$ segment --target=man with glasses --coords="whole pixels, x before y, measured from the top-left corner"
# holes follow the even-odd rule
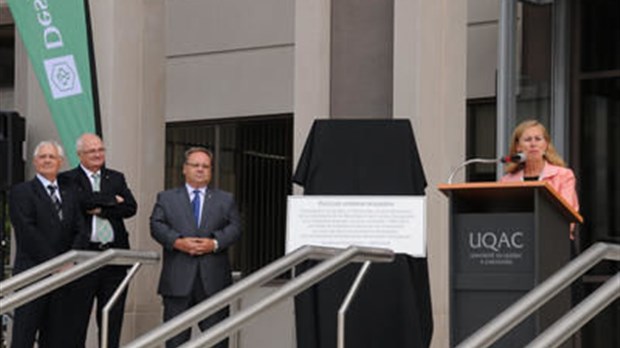
[[[209,186],[212,176],[212,153],[203,147],[193,147],[186,151],[183,172],[186,185],[159,193],[150,218],[151,235],[163,248],[163,261],[158,292],[163,297],[164,311],[164,321],[167,321],[218,292],[232,283],[231,268],[227,251],[241,236],[240,217],[232,195]],[[204,331],[228,315],[228,307],[199,323],[200,330]],[[177,347],[190,339],[190,329],[166,341],[166,348]],[[217,347],[227,347],[226,339]]]
[[[75,195],[66,185],[60,184],[56,179],[64,158],[62,146],[53,141],[43,141],[35,147],[33,163],[36,174],[35,179],[15,185],[9,192],[9,213],[15,236],[16,249],[13,274],[18,274],[72,249],[84,249],[87,243],[84,232],[83,221],[79,211],[79,204]],[[76,347],[75,335],[78,329],[75,325],[76,321],[73,317],[76,313],[71,305],[72,283],[40,297],[19,307],[15,311],[11,343],[12,348],[33,347],[36,340],[39,347]],[[66,265],[57,270],[60,272],[71,265]]]
[[[129,239],[124,220],[135,215],[137,211],[137,204],[127,184],[124,176],[121,172],[110,169],[105,166],[105,147],[100,137],[96,134],[86,133],[79,137],[75,144],[80,163],[77,167],[60,175],[59,181],[72,185],[78,193],[80,201],[81,211],[86,222],[86,227],[89,238],[88,249],[95,251],[104,251],[110,248],[123,249],[129,249]],[[85,343],[91,309],[96,298],[97,308],[96,313],[100,340],[101,330],[102,310],[123,280],[127,272],[127,267],[111,265],[100,269],[86,276],[80,281],[84,291],[84,296],[75,299],[76,306],[82,310],[83,318],[82,322],[81,339]],[[108,347],[114,348],[119,346],[123,320],[126,295],[126,290],[110,310],[109,325]]]

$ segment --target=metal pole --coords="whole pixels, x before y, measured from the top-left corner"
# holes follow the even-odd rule
[[[516,18],[517,0],[500,0],[500,7],[498,50],[497,92],[496,145],[497,157],[501,156],[508,151],[509,131],[515,126],[516,120],[516,101],[515,92],[516,66],[515,62],[516,58],[515,48],[516,36]],[[502,163],[497,163],[497,179],[502,175]]]
[[[620,273],[618,273],[602,285],[593,293],[580,303],[563,317],[557,321],[534,340],[525,347],[529,348],[553,348],[558,346],[570,337],[598,313],[605,308],[620,296]]]
[[[368,261],[366,261],[361,268],[359,272],[341,306],[338,312],[338,326],[337,330],[338,348],[344,348],[345,344],[345,318],[346,312],[360,285],[371,263]]]
[[[108,346],[109,315],[109,313],[112,307],[118,300],[118,299],[129,284],[130,281],[141,266],[141,262],[136,262],[129,271],[119,286],[118,286],[113,295],[108,301],[104,307],[102,311],[101,340],[101,348],[107,348]]]
[[[568,142],[569,138],[569,128],[568,121],[569,117],[570,85],[569,73],[570,69],[570,49],[569,0],[561,0],[557,1],[553,1],[552,35],[552,64],[551,81],[552,85],[551,104],[551,117],[550,124],[552,133],[553,143],[556,150],[563,158],[570,158]]]

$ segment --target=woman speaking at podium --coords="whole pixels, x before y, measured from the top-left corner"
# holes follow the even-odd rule
[[[526,159],[520,163],[508,163],[506,167],[506,174],[499,180],[503,182],[530,181],[547,181],[568,203],[575,211],[579,211],[579,204],[575,188],[576,180],[573,171],[567,167],[565,163],[552,144],[550,136],[545,127],[538,120],[526,120],[519,124],[515,129],[512,135],[509,152],[510,156],[522,153]],[[574,240],[574,224],[571,224],[570,238]]]

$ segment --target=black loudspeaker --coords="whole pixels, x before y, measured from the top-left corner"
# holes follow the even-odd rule
[[[5,278],[5,266],[9,264],[8,255],[10,254],[8,250],[10,243],[8,239],[9,233],[7,226],[8,216],[6,215],[7,209],[8,190],[13,185],[24,180],[24,171],[23,146],[25,139],[25,119],[15,112],[9,112],[0,110],[0,281]],[[0,337],[0,346],[2,346],[2,341]]]
[[[24,181],[24,167],[23,144],[25,140],[25,119],[15,112],[0,111],[0,190],[8,190],[13,184]]]

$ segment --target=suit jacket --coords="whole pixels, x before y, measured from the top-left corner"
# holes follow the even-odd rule
[[[163,296],[188,296],[191,290],[198,271],[205,291],[209,296],[224,288],[232,283],[230,266],[227,249],[238,240],[241,234],[241,220],[235,203],[231,194],[223,191],[208,189],[205,196],[200,226],[197,228],[186,187],[177,188],[165,191],[159,193],[150,218],[151,235],[163,248],[163,262],[158,291]],[[183,237],[202,237],[215,238],[220,246],[217,252],[198,256],[192,256],[173,248],[174,240]]]
[[[569,203],[571,207],[577,211],[579,211],[579,204],[576,191],[576,180],[573,172],[571,169],[558,166],[545,162],[545,166],[540,175],[539,180],[548,181],[555,190]],[[509,173],[503,176],[500,180],[502,182],[508,182],[523,181],[524,171],[522,169],[513,173]]]
[[[93,192],[91,182],[82,168],[79,166],[71,170],[64,172],[59,175],[59,182],[71,185],[78,193],[82,213],[89,236],[91,235],[93,215],[87,213],[87,211],[100,207],[101,211],[100,217],[107,219],[111,223],[114,233],[114,239],[110,247],[117,248],[127,249],[130,248],[128,234],[123,219],[129,218],[135,215],[137,211],[137,204],[133,195],[127,185],[124,175],[120,172],[102,167],[101,171],[100,192]],[[124,202],[119,204],[116,201],[115,195],[123,196]]]
[[[79,204],[75,193],[70,188],[59,183],[59,187],[62,204],[63,220],[60,219],[47,190],[35,176],[35,179],[15,185],[9,192],[9,213],[14,232],[16,243],[16,253],[13,273],[16,274],[39,264],[72,249],[85,249],[88,243],[87,236],[84,232],[84,222],[79,211]]]

